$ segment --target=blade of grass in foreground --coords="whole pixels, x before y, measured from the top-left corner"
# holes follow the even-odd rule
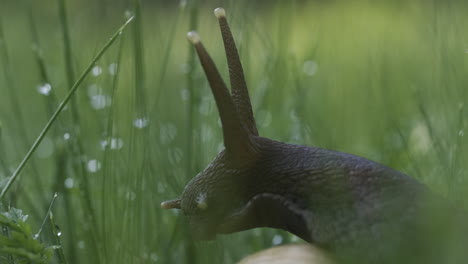
[[[45,136],[54,122],[55,122],[58,116],[70,100],[80,85],[84,80],[91,70],[95,64],[115,41],[127,26],[133,19],[133,17],[131,17],[117,30],[103,47],[94,58],[79,78],[72,87],[57,109],[47,123],[33,144],[28,152],[12,175],[5,186],[2,190],[0,194],[0,200],[1,200],[14,182]]]

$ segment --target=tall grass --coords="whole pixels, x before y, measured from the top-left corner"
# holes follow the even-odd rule
[[[233,263],[246,255],[275,244],[289,243],[300,240],[284,232],[268,229],[257,229],[220,237],[215,242],[197,243],[192,240],[184,218],[179,212],[164,211],[159,208],[159,202],[179,196],[185,184],[209,163],[222,146],[222,136],[215,105],[206,80],[192,49],[185,39],[186,31],[197,30],[226,80],[228,72],[218,25],[211,11],[221,2],[209,1],[168,2],[164,1],[88,1],[56,0],[49,7],[30,1],[27,5],[11,0],[0,9],[0,178],[5,184],[9,175],[19,175],[2,201],[31,215],[27,221],[36,231],[41,225],[51,194],[61,192],[41,238],[46,245],[61,245],[63,250],[54,257],[55,263]],[[467,110],[468,64],[466,50],[467,46],[468,6],[460,2],[386,1],[274,1],[221,1],[227,11],[244,66],[260,134],[273,139],[334,149],[367,157],[402,171],[424,182],[436,191],[464,206],[467,200]],[[101,43],[127,15],[135,15],[135,20],[121,40],[98,60],[88,60],[100,50]],[[37,87],[47,84],[53,88],[46,94],[37,92]],[[58,103],[62,97],[73,101],[72,105]],[[85,69],[86,74],[75,80],[79,69]],[[32,140],[40,136],[25,159]],[[105,14],[97,16],[95,10],[105,10]],[[12,171],[21,163],[19,171]]]

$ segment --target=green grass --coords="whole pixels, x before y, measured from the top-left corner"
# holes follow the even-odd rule
[[[49,1],[43,5],[34,1],[7,0],[0,9],[0,181],[12,175],[38,137],[36,152],[29,157],[2,202],[31,215],[27,221],[35,234],[41,225],[53,194],[60,193],[52,210],[55,225],[45,224],[40,240],[48,246],[62,244],[62,250],[54,258],[54,263],[232,263],[249,254],[272,245],[274,237],[280,235],[284,244],[298,239],[277,230],[258,229],[220,237],[212,243],[193,243],[182,214],[158,208],[161,201],[177,197],[187,182],[208,164],[220,149],[222,136],[215,104],[202,71],[184,34],[196,28],[227,82],[227,67],[217,22],[211,11],[223,3],[240,49],[260,134],[273,139],[334,149],[370,158],[411,175],[462,206],[468,201],[467,161],[468,45],[468,5],[454,1],[435,2],[413,1],[293,1],[289,2],[217,1],[188,1],[185,7],[165,1],[77,1],[67,0]],[[126,14],[135,15],[135,21],[95,64],[92,60],[115,29],[126,20]],[[63,99],[77,88],[73,101],[44,132],[40,133]],[[37,86],[49,84],[53,87],[48,96],[38,93]],[[84,68],[91,74],[82,76],[80,87],[72,85]]]

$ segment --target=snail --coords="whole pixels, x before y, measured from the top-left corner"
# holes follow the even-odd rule
[[[458,212],[446,201],[423,184],[403,173],[370,160],[350,154],[314,147],[284,143],[259,136],[239,55],[223,8],[217,8],[214,12],[219,22],[228,63],[231,87],[229,91],[210,56],[203,46],[200,36],[194,31],[188,33],[188,38],[195,48],[213,93],[221,120],[225,147],[208,166],[188,183],[179,198],[163,202],[160,207],[167,209],[181,209],[188,220],[194,237],[204,240],[214,239],[219,234],[226,234],[261,227],[267,227],[285,230],[329,252],[342,262],[354,259],[362,263],[394,263],[402,258],[409,262],[424,259],[436,260],[431,254],[421,257],[432,244],[421,235],[437,232],[439,224],[458,223],[456,219],[446,222],[445,216],[449,215],[458,220]]]

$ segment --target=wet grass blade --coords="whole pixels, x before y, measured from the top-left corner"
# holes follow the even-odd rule
[[[33,144],[28,152],[12,175],[5,186],[2,190],[0,194],[0,201],[10,188],[29,160],[35,151],[46,135],[49,130],[56,120],[59,115],[75,93],[78,88],[92,69],[95,64],[112,45],[127,26],[133,19],[133,17],[131,17],[116,31],[91,62],[80,77],[75,83],[57,109],[47,123]]]

